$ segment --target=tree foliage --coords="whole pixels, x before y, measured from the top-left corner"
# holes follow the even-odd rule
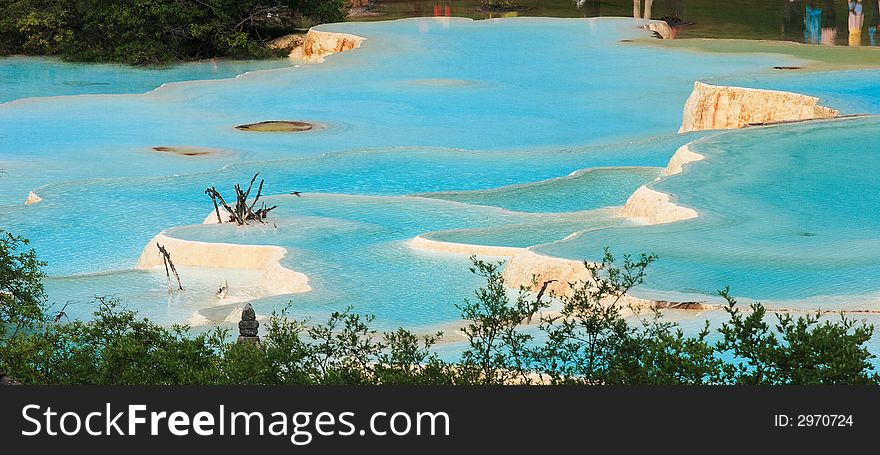
[[[125,309],[117,299],[98,298],[93,319],[67,322],[49,315],[41,282],[42,266],[25,240],[0,232],[0,369],[23,383],[78,384],[848,384],[880,383],[867,346],[874,328],[842,316],[777,314],[775,324],[768,322],[767,310],[759,303],[742,310],[725,289],[727,319],[714,331],[708,323],[693,337],[655,312],[645,314],[626,304],[626,292],[642,283],[654,256],[624,257],[619,262],[608,251],[600,264],[585,263],[590,276],[585,282],[569,283],[571,291],[553,301],[533,298],[526,290],[512,291],[505,286],[500,264],[473,259],[472,272],[483,277],[487,284],[459,306],[466,344],[458,361],[445,361],[436,354],[442,333],[422,337],[403,329],[380,334],[373,326],[373,318],[355,313],[351,308],[331,314],[327,321],[297,320],[284,311],[271,315],[260,344],[229,342],[229,331],[219,328],[198,335],[185,326],[162,327]]]
[[[643,282],[649,265],[657,259],[654,255],[624,256],[620,265],[608,250],[599,264],[585,263],[589,277],[586,281],[570,284],[571,292],[559,297],[561,308],[540,317],[537,334],[522,324],[541,310],[551,310],[548,302],[527,301],[523,292],[513,299],[506,293],[499,267],[475,261],[475,272],[486,277],[488,285],[477,292],[477,301],[464,303],[462,315],[469,323],[470,330],[464,330],[471,346],[462,357],[463,366],[482,358],[477,382],[541,384],[860,384],[880,382],[871,362],[875,357],[867,348],[875,327],[841,315],[837,320],[820,313],[795,316],[789,313],[777,313],[775,325],[767,321],[767,310],[759,303],[752,304],[747,312],[739,308],[726,289],[719,293],[728,303],[723,309],[729,317],[713,332],[708,321],[696,335],[688,336],[676,324],[664,321],[658,310],[644,316],[639,308],[623,303],[628,292]],[[709,341],[713,333],[719,341]]]
[[[70,0],[63,2],[51,0],[0,0],[0,54],[58,55],[72,60],[137,64],[156,64],[174,61],[220,57],[266,57],[271,53],[262,43],[268,39],[293,31],[296,27],[316,23],[342,21],[344,0]]]
[[[44,275],[42,268],[45,264],[38,260],[35,250],[28,248],[28,240],[21,238],[0,230],[0,329],[5,328],[14,332],[19,331],[22,326],[26,326],[42,319],[46,305],[42,279]]]
[[[726,310],[731,319],[718,330],[724,337],[717,349],[731,354],[742,362],[726,365],[725,374],[727,382],[742,384],[827,384],[844,383],[853,384],[876,383],[878,378],[872,371],[870,360],[874,357],[865,346],[873,335],[873,326],[867,326],[841,314],[837,321],[821,320],[822,313],[810,314],[794,319],[791,314],[779,314],[774,329],[765,321],[766,309],[760,304],[751,304],[749,313],[744,313],[736,306],[737,302],[726,288],[719,293],[727,302]]]

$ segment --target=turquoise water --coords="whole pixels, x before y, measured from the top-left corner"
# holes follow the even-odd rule
[[[136,82],[138,71],[113,66],[93,69],[108,75],[39,76],[5,97],[90,93],[103,85],[63,85],[64,92],[55,92],[54,80],[119,80],[112,93],[130,94],[26,99],[0,106],[0,227],[28,237],[48,265],[47,289],[54,302],[74,301],[67,313],[87,319],[96,293],[112,295],[162,323],[184,322],[195,312],[217,309],[211,290],[226,279],[246,282],[254,272],[201,269],[181,270],[187,291],[168,297],[164,272],[132,270],[145,244],[160,231],[188,240],[284,246],[289,251],[282,263],[309,276],[312,292],[255,300],[258,313],[266,314],[292,301],[293,315],[320,317],[349,305],[377,316],[381,327],[432,327],[457,319],[456,305],[480,283],[467,272],[467,256],[415,251],[405,242],[418,235],[446,241],[532,248],[563,257],[593,260],[604,245],[627,251],[655,251],[662,259],[650,274],[649,289],[657,293],[707,292],[729,284],[744,296],[785,301],[827,295],[877,293],[876,216],[868,204],[877,197],[872,175],[880,165],[872,154],[877,119],[747,130],[726,134],[677,134],[683,105],[695,81],[739,80],[745,85],[792,89],[822,96],[824,102],[850,113],[880,111],[880,72],[854,72],[849,85],[835,73],[779,76],[771,67],[801,63],[779,55],[717,55],[641,46],[620,41],[650,36],[631,19],[517,19],[490,21],[414,19],[393,22],[335,24],[321,28],[366,36],[361,49],[327,58],[327,63],[254,72],[238,78],[173,84],[139,95],[164,81],[204,78],[199,71],[160,70]],[[203,189],[212,185],[223,191],[261,171],[271,203],[279,205],[269,225],[250,228],[200,225],[213,208]],[[638,226],[607,209],[622,205],[636,188],[649,183],[701,212],[699,219],[665,226]],[[241,132],[233,128],[240,123],[279,119],[315,121],[327,128],[298,134]],[[679,176],[653,183],[679,146],[705,136],[694,148],[710,157]],[[151,151],[154,146],[195,146],[221,150],[215,155],[187,157]],[[19,75],[10,65],[64,66],[51,60],[0,60],[0,70]],[[32,189],[44,200],[36,205],[21,205]],[[865,308],[876,303],[836,301],[830,305]]]
[[[877,284],[880,280],[880,224],[875,205],[880,195],[880,185],[874,175],[880,166],[880,145],[876,141],[880,120],[875,117],[733,131],[699,141],[690,148],[708,158],[690,165],[686,172],[651,185],[655,189],[675,195],[677,202],[700,211],[698,219],[673,224],[602,230],[540,248],[542,252],[576,258],[597,256],[602,244],[617,250],[631,252],[652,251],[662,256],[646,284],[649,288],[670,291],[691,290],[708,294],[729,284],[735,294],[756,299],[785,301],[812,298],[805,308],[876,308]]]
[[[12,56],[0,58],[0,103],[32,97],[96,94],[131,94],[146,93],[166,83],[197,80],[229,78],[251,71],[289,67],[293,64],[288,59],[276,59],[253,61],[219,60],[177,64],[164,67],[137,67],[124,65],[72,63],[50,58]]]
[[[629,197],[639,186],[656,178],[662,174],[662,169],[654,168],[620,168],[602,168],[579,171],[567,176],[526,184],[521,184],[483,190],[433,193],[427,193],[422,196],[478,205],[488,205],[515,211],[538,213],[583,211],[615,205]]]
[[[773,75],[762,75],[758,77],[737,75],[714,79],[706,82],[766,89],[791,91],[821,98],[826,105],[831,105],[845,112],[855,114],[880,114],[880,71],[874,70],[849,70],[847,71],[813,72],[800,74],[787,74],[783,71]]]
[[[55,182],[98,177],[158,176],[212,171],[231,161],[228,156],[189,159],[165,155],[159,158],[148,149],[155,146],[200,146],[228,150],[235,159],[256,161],[311,157],[332,152],[370,149],[379,151],[413,146],[478,151],[542,151],[641,140],[675,132],[680,121],[681,109],[695,79],[734,73],[767,72],[773,65],[798,63],[789,58],[777,56],[734,58],[718,55],[701,56],[661,49],[645,49],[619,40],[649,36],[633,20],[617,19],[576,20],[532,19],[489,21],[415,19],[391,22],[332,25],[325,29],[350,31],[368,38],[359,50],[330,58],[327,64],[248,74],[238,79],[168,85],[148,95],[82,97],[28,100],[0,109],[0,129],[4,146],[0,158],[16,168],[0,190],[0,200],[18,203],[30,190]],[[234,125],[269,119],[307,120],[328,124],[326,129],[298,135],[248,134],[233,129]],[[612,157],[595,165],[662,166],[671,152],[636,161]],[[561,174],[531,177],[529,181],[561,176],[576,169]],[[446,84],[436,82],[451,79],[462,83]],[[15,159],[27,155],[27,164]],[[468,189],[451,186],[442,190]],[[100,160],[100,169],[90,165]]]

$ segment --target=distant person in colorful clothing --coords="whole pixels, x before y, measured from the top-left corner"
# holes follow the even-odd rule
[[[835,6],[834,0],[824,0],[822,9],[821,36],[820,42],[824,45],[832,45],[836,44],[837,28]]]
[[[872,47],[878,45],[876,38],[877,32],[880,31],[880,2],[877,0],[867,0],[867,8],[870,13],[869,16],[869,24],[867,28],[868,31],[869,43]]]
[[[822,10],[818,3],[816,0],[812,0],[806,4],[804,20],[805,23],[804,42],[811,44],[817,44],[821,42],[821,26]]]
[[[861,36],[864,19],[862,0],[850,0],[848,3],[848,19],[849,41],[849,46],[861,46]]]

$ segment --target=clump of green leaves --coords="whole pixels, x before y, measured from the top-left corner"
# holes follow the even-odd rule
[[[24,325],[43,319],[46,306],[46,298],[42,283],[43,274],[42,267],[46,265],[37,258],[36,252],[28,247],[29,241],[0,230],[0,327],[17,331]]]
[[[510,0],[483,0],[481,5],[481,9],[485,11],[512,11],[521,7],[516,1]]]
[[[273,53],[262,44],[269,39],[292,32],[298,27],[344,20],[345,0],[108,0],[98,2],[83,0],[53,1],[47,0],[8,0],[0,3],[0,55],[17,53],[41,55],[57,55],[74,60],[139,64],[160,64],[175,61],[226,57],[257,58],[269,56]]]
[[[532,339],[530,335],[522,333],[519,328],[524,321],[540,309],[527,303],[525,291],[521,291],[513,303],[511,304],[501,271],[502,264],[485,262],[472,257],[473,266],[471,272],[486,278],[487,285],[475,292],[476,300],[467,300],[457,307],[467,324],[462,330],[468,340],[469,348],[463,352],[461,363],[461,373],[469,375],[469,381],[488,384],[499,383],[507,383],[521,377],[527,370],[526,365],[522,364],[524,353]]]
[[[539,318],[538,329],[527,332],[523,324],[538,312],[549,308],[549,302],[530,300],[523,288],[514,300],[506,290],[499,264],[488,264],[475,259],[472,271],[486,278],[487,286],[477,291],[475,301],[467,301],[460,309],[468,324],[464,330],[469,346],[462,358],[461,366],[476,370],[475,383],[614,384],[812,384],[877,383],[880,379],[869,361],[874,358],[866,346],[873,334],[873,327],[842,316],[839,321],[823,320],[821,314],[794,317],[786,312],[778,315],[774,331],[766,321],[766,309],[760,304],[752,305],[747,314],[740,310],[726,289],[720,293],[729,302],[725,308],[730,318],[713,332],[708,321],[696,335],[688,336],[676,324],[663,321],[658,309],[644,316],[640,309],[624,303],[624,298],[631,289],[643,283],[647,268],[657,259],[654,255],[624,256],[621,265],[607,249],[603,260],[597,264],[585,263],[587,280],[569,284],[571,291],[557,297],[562,307]],[[709,337],[714,334],[721,340],[713,343]]]
[[[162,327],[121,306],[118,300],[98,297],[98,308],[90,322],[48,323],[39,325],[0,346],[4,360],[0,367],[20,382],[50,384],[246,384],[446,384],[454,381],[449,365],[442,362],[430,350],[438,337],[419,337],[403,329],[380,335],[368,326],[373,319],[347,311],[333,313],[325,323],[289,319],[285,313],[274,314],[268,321],[268,329],[260,344],[229,342],[228,330],[220,329],[193,335],[187,326]]]
[[[0,232],[0,369],[21,382],[53,384],[585,384],[877,384],[880,379],[870,363],[874,357],[866,347],[874,328],[845,317],[835,321],[822,314],[795,317],[787,313],[777,315],[774,327],[767,320],[767,310],[757,303],[742,311],[726,289],[721,292],[729,319],[713,332],[708,322],[696,336],[687,336],[677,325],[663,321],[657,310],[643,316],[638,308],[625,304],[628,291],[644,282],[648,266],[657,259],[653,255],[623,256],[621,264],[608,250],[600,263],[585,263],[585,280],[568,284],[570,291],[551,300],[534,297],[525,289],[515,292],[507,288],[500,264],[473,259],[472,272],[484,278],[487,284],[458,307],[465,325],[461,330],[468,342],[458,362],[443,362],[435,352],[442,333],[422,337],[404,329],[382,333],[373,328],[373,317],[357,314],[349,307],[320,322],[290,318],[288,309],[271,315],[260,344],[230,342],[229,331],[220,328],[196,335],[187,326],[162,327],[124,308],[118,300],[98,297],[92,320],[68,322],[50,312],[41,282],[43,265],[24,239]],[[720,341],[708,341],[714,334]]]
[[[874,357],[865,346],[873,334],[873,327],[858,322],[841,314],[838,320],[832,320],[821,313],[810,314],[795,318],[789,313],[778,314],[774,330],[766,320],[766,310],[760,303],[752,304],[748,313],[742,312],[727,288],[718,293],[728,302],[725,310],[731,318],[718,329],[724,338],[718,345],[718,351],[731,354],[740,361],[725,365],[724,375],[727,382],[738,384],[854,384],[877,383],[879,378],[872,368],[870,361]]]

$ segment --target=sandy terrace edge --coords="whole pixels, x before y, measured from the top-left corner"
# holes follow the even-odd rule
[[[347,51],[359,48],[366,38],[356,35],[346,33],[322,31],[312,28],[307,32],[302,44],[293,49],[289,55],[289,59],[296,62],[315,63],[323,63],[326,57],[333,54]]]
[[[590,276],[584,262],[542,255],[526,248],[493,246],[439,241],[417,236],[406,242],[409,247],[417,250],[458,254],[505,257],[508,261],[503,272],[503,277],[510,288],[526,288],[537,292],[545,281],[557,280],[548,286],[548,291],[556,295],[570,295],[571,291],[570,283],[590,281]],[[642,186],[632,194],[624,206],[619,209],[620,216],[635,218],[647,224],[665,224],[695,218],[699,215],[696,210],[673,203],[670,195]],[[681,146],[670,159],[665,173],[667,176],[681,173],[687,164],[705,159],[706,157],[689,149],[692,142]],[[622,303],[645,308],[654,302],[626,295]]]
[[[136,265],[136,269],[151,269],[164,266],[163,259],[158,250],[157,243],[165,247],[170,254],[176,266],[257,270],[260,275],[260,285],[275,295],[310,292],[309,278],[304,274],[287,268],[281,265],[280,261],[286,253],[285,249],[279,246],[261,245],[245,245],[222,243],[214,243],[184,240],[169,237],[164,232],[155,236],[144,248]]]
[[[792,92],[706,84],[696,80],[692,93],[684,105],[682,123],[679,133],[708,130],[741,128],[751,124],[766,124],[783,122],[834,118],[840,115],[839,110],[819,105],[819,98]]]
[[[686,165],[695,162],[700,161],[706,158],[704,155],[691,151],[690,145],[697,141],[693,141],[680,147],[669,160],[665,173],[666,176],[676,175],[682,173]]]
[[[542,255],[526,248],[506,247],[498,247],[429,240],[420,235],[406,242],[410,248],[417,250],[458,254],[504,257],[509,258],[502,274],[507,287],[514,289],[524,288],[534,292],[539,291],[545,281],[555,280],[546,290],[553,295],[571,295],[571,287],[569,283],[590,282],[591,278],[584,262]],[[626,295],[619,303],[624,306],[645,307],[652,305],[652,301]]]
[[[44,200],[33,191],[29,192],[29,193],[25,202],[25,205],[30,205],[38,203]]]

